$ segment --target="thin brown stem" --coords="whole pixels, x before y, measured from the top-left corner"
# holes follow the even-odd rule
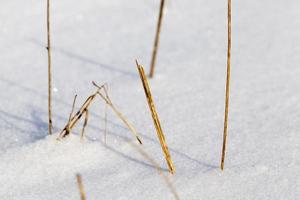
[[[139,143],[142,144],[142,142],[135,128],[134,127],[125,117],[114,105],[111,100],[108,94],[108,88],[107,84],[105,84],[102,86],[101,86],[102,88],[99,87],[93,80],[93,85],[98,88],[99,91],[97,93],[106,103],[108,106],[112,108],[112,109],[121,120],[128,128],[134,135]],[[103,95],[99,89],[103,89],[104,93]]]
[[[112,109],[121,120],[128,128],[134,135],[139,143],[142,144],[142,142],[138,135],[138,134],[135,128],[134,127],[125,117],[113,104],[107,94],[106,95],[105,97],[102,93],[98,92],[100,93],[98,93],[101,98],[107,103],[107,105],[111,107]]]
[[[73,115],[75,105],[77,97],[77,94],[76,94],[73,100],[72,107],[69,117],[67,126],[66,131],[68,135],[70,133],[70,129],[69,124],[70,126],[71,119]]]
[[[75,125],[81,118],[85,111],[90,105],[96,96],[98,91],[97,89],[97,92],[87,98],[87,99],[84,103],[79,110],[71,119],[60,133],[58,139],[64,138],[65,137],[70,134],[71,129],[75,126]]]
[[[69,123],[73,115],[74,110],[77,97],[77,93],[74,97],[72,105],[72,107],[69,117],[68,121]]]
[[[221,170],[224,170],[224,165],[226,150],[227,139],[228,125],[228,120],[229,106],[230,88],[230,81],[231,63],[230,61],[231,57],[231,0],[228,0],[228,42],[227,61],[227,68],[226,87],[226,92],[225,107],[224,126],[223,140],[222,151],[221,166]]]
[[[50,0],[47,0],[47,42],[48,60],[48,119],[48,132],[50,136],[52,133],[52,86],[51,61],[51,47],[50,22]]]
[[[149,74],[150,78],[152,78],[154,74],[154,72],[156,61],[157,54],[159,42],[160,38],[161,28],[163,16],[164,7],[165,3],[165,0],[161,0],[159,14],[157,25],[155,39],[153,49],[151,63],[150,73]]]
[[[70,132],[72,129],[85,113],[86,117],[86,118],[84,123],[82,135],[84,134],[84,130],[88,119],[88,109],[91,104],[94,100],[97,95],[98,95],[104,100],[106,104],[112,108],[112,109],[122,121],[129,129],[135,136],[139,143],[142,144],[142,142],[137,133],[137,132],[133,126],[124,116],[120,111],[118,111],[111,101],[109,97],[107,92],[106,85],[98,86],[94,81],[93,83],[95,87],[96,85],[97,89],[93,94],[89,96],[82,106],[80,108],[78,112],[72,117],[71,118],[60,133],[58,139],[57,137],[58,140],[63,138],[70,134]],[[105,93],[101,93],[101,92],[101,91]]]
[[[153,100],[148,82],[144,70],[142,66],[138,64],[137,60],[136,63],[139,73],[141,80],[142,81],[146,97],[148,102],[149,108],[151,112],[153,120],[156,130],[160,143],[166,159],[169,169],[172,174],[175,173],[175,168],[172,161],[166,142],[165,137],[162,130],[158,115],[155,108]]]
[[[86,196],[83,185],[81,175],[80,174],[76,174],[76,177],[79,190],[80,194],[80,196],[81,200],[86,200]]]
[[[84,114],[85,114],[85,118],[83,126],[81,133],[81,139],[85,138],[84,137],[85,128],[86,128],[88,121],[89,113],[88,109],[85,109]]]

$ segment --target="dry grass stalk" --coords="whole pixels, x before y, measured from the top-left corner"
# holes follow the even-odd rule
[[[160,7],[159,16],[157,24],[156,34],[154,44],[152,55],[151,64],[150,72],[149,74],[150,78],[152,78],[154,74],[154,72],[156,60],[158,48],[160,36],[161,28],[162,21],[164,8],[165,2],[165,0],[161,0]]]
[[[74,98],[71,111],[69,116],[68,123],[67,125],[70,125],[70,122],[73,115],[74,110],[77,97],[77,93]],[[67,134],[71,133],[70,132],[70,127],[68,126],[66,129]]]
[[[97,94],[98,93],[96,91],[95,93],[88,97],[87,99],[76,114],[74,115],[61,132],[58,139],[63,138],[70,134],[70,132],[72,129],[81,118],[84,113],[85,115],[85,113],[87,109],[90,105],[96,96]],[[100,89],[96,90],[98,91]]]
[[[86,116],[81,134],[82,138],[84,135],[84,131],[87,124],[88,118],[88,109],[91,104],[94,100],[97,95],[98,95],[104,100],[106,104],[110,106],[112,109],[122,121],[130,130],[134,135],[140,144],[142,144],[142,142],[137,133],[137,132],[131,123],[125,118],[121,112],[116,109],[107,93],[106,85],[98,86],[94,81],[93,83],[95,87],[96,85],[97,89],[92,95],[91,94],[80,108],[78,112],[72,117],[69,120],[67,124],[64,128],[60,133],[58,139],[64,138],[65,137],[70,134],[70,132],[72,129],[81,118],[83,114],[84,115]],[[103,90],[104,94],[102,92]]]
[[[129,129],[133,133],[140,144],[142,144],[142,142],[138,135],[137,131],[136,130],[133,125],[129,122],[121,112],[115,107],[110,98],[108,95],[108,93],[106,88],[105,86],[103,87],[104,95],[100,90],[96,93],[99,94],[101,98],[105,101],[107,105],[111,107],[112,109],[121,120]],[[93,81],[94,86],[95,86],[99,89],[101,88]]]
[[[86,200],[86,196],[83,185],[81,175],[80,174],[76,174],[76,177],[79,190],[80,194],[81,200]]]
[[[50,22],[50,0],[47,0],[47,42],[48,60],[48,132],[50,136],[52,133],[52,77],[51,70],[51,47]]]
[[[180,200],[179,194],[178,193],[175,187],[172,183],[172,182],[168,176],[164,175],[164,174],[161,168],[157,162],[146,152],[141,148],[138,146],[132,143],[129,143],[144,157],[153,165],[154,165],[158,172],[163,178],[165,181],[167,185],[170,189],[176,200]]]
[[[81,133],[81,139],[85,138],[84,137],[84,132],[88,121],[89,113],[88,109],[85,109],[84,114],[85,114],[85,118],[83,126]]]
[[[226,91],[225,110],[224,124],[223,143],[222,149],[221,166],[221,170],[224,170],[224,165],[226,149],[227,140],[228,124],[229,103],[230,87],[230,80],[231,64],[230,60],[231,58],[231,0],[228,0],[228,42],[227,61],[227,70],[226,87]]]
[[[146,97],[148,102],[149,108],[151,112],[154,123],[158,137],[160,141],[161,146],[165,156],[169,169],[172,174],[175,173],[175,168],[172,161],[167,145],[165,139],[161,126],[154,104],[151,93],[150,88],[148,83],[147,78],[144,72],[144,70],[142,66],[138,64],[137,60],[136,63],[139,73],[140,77],[142,81]]]

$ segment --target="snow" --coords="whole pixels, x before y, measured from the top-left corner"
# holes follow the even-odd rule
[[[300,2],[296,0],[232,1],[232,38],[232,71],[228,145],[224,173],[219,170],[223,127],[225,88],[227,38],[226,19],[227,2],[219,0],[193,0],[187,1],[171,0],[167,2],[155,75],[149,82],[158,113],[177,172],[173,177],[167,171],[167,166],[159,143],[134,61],[136,57],[148,72],[158,12],[159,0],[76,1],[52,1],[53,84],[53,115],[54,131],[59,132],[67,121],[74,95],[78,94],[77,109],[94,90],[91,81],[109,84],[109,93],[114,104],[137,129],[144,143],[140,148],[162,168],[163,174],[170,179],[181,199],[281,199],[294,200],[300,197],[300,94],[298,90],[300,83],[300,16],[299,12]],[[31,0],[23,1],[1,1],[0,14],[0,89],[1,93],[0,116],[0,195],[1,199],[80,199],[75,174],[81,173],[88,199],[174,199],[174,195],[154,165],[130,143],[137,143],[131,133],[112,111],[108,110],[107,145],[102,142],[104,131],[104,102],[99,98],[91,106],[85,141],[80,141],[79,134],[82,123],[77,125],[73,135],[62,141],[56,141],[57,134],[47,137],[47,65],[45,9],[46,1]]]

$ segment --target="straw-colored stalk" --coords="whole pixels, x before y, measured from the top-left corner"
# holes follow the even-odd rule
[[[50,23],[50,0],[47,0],[47,42],[48,60],[48,132],[50,136],[52,133],[52,77],[51,70],[52,72],[51,65],[51,46]]]
[[[94,93],[94,94],[88,97],[87,99],[76,114],[70,119],[64,128],[61,132],[58,139],[64,138],[65,137],[70,134],[71,131],[76,124],[81,118],[84,113],[85,115],[85,113],[87,109],[90,105],[94,99],[96,97],[97,93]]]
[[[139,73],[141,80],[142,81],[146,97],[148,102],[149,108],[151,112],[153,120],[156,130],[160,143],[166,159],[169,169],[169,170],[172,174],[175,173],[175,168],[172,161],[166,142],[165,137],[162,130],[158,115],[156,111],[155,106],[153,100],[148,82],[144,70],[142,66],[138,64],[137,60],[136,63]]]
[[[231,0],[228,0],[228,42],[227,61],[227,69],[226,86],[226,90],[225,109],[224,125],[223,142],[222,149],[221,166],[221,170],[224,170],[224,165],[226,150],[227,139],[228,125],[228,121],[229,105],[230,87],[230,81],[231,63],[230,61],[231,57]]]
[[[89,113],[88,109],[84,109],[86,110],[84,111],[85,117],[83,127],[81,133],[81,139],[85,138],[84,137],[84,132],[88,122]]]
[[[154,43],[152,55],[151,62],[150,71],[149,75],[151,79],[152,78],[154,74],[154,71],[156,62],[158,47],[160,38],[161,28],[163,16],[164,10],[165,0],[161,0],[159,14],[157,25],[155,38]]]
[[[115,107],[110,98],[108,95],[107,90],[105,86],[105,84],[103,88],[102,86],[104,93],[103,95],[100,90],[97,93],[106,103],[116,114],[121,120],[128,128],[134,135],[140,144],[142,144],[142,142],[138,135],[137,131],[136,130],[133,125],[129,122],[121,112]],[[93,81],[94,86],[95,86],[99,89],[101,88],[94,82]]]
[[[74,98],[71,111],[69,115],[68,124],[67,123],[68,127],[67,125],[66,130],[67,134],[71,133],[70,132],[70,127],[69,127],[71,119],[73,115],[74,110],[77,97],[77,93]]]
[[[83,115],[85,115],[85,119],[81,135],[82,138],[84,135],[84,131],[87,124],[88,118],[88,109],[91,104],[94,100],[97,95],[98,95],[104,100],[106,104],[112,108],[112,109],[125,125],[126,125],[136,138],[141,145],[143,143],[142,142],[138,135],[136,130],[133,126],[124,116],[120,111],[116,109],[108,95],[105,85],[99,86],[95,83],[93,82],[94,86],[98,87],[97,88],[96,92],[95,92],[87,98],[87,99],[76,114],[68,120],[68,122],[64,128],[59,135],[59,139],[63,138],[70,134],[70,132],[80,119]],[[103,90],[104,94],[102,92]]]
[[[81,200],[86,200],[86,193],[85,193],[82,181],[81,175],[80,174],[76,174],[76,177],[79,190],[80,194],[80,196]]]

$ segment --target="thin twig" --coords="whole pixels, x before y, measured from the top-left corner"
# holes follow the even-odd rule
[[[50,0],[47,0],[47,42],[48,60],[48,119],[48,130],[50,136],[52,133],[52,86],[51,61],[51,46],[50,29]]]
[[[165,181],[167,185],[170,189],[176,200],[180,200],[179,194],[178,193],[175,187],[169,177],[165,175],[164,174],[160,166],[159,165],[148,153],[138,146],[136,144],[130,143],[138,152],[152,164],[154,165],[158,172],[163,178]]]
[[[77,93],[74,97],[72,105],[72,107],[69,117],[67,126],[68,125],[67,129],[66,127],[66,133],[67,131],[69,135],[70,131],[70,127],[69,127],[71,119],[73,115],[75,105],[77,97]]]
[[[77,97],[77,93],[74,97],[72,105],[72,107],[69,117],[68,122],[70,122],[72,116],[74,111],[76,101]]]
[[[228,124],[229,103],[230,89],[230,78],[231,64],[230,60],[231,56],[231,0],[228,0],[228,42],[227,61],[227,70],[226,87],[226,91],[225,110],[224,125],[223,142],[222,149],[221,166],[221,170],[224,170],[224,165],[226,149],[227,140]]]
[[[139,143],[142,144],[142,142],[137,133],[137,132],[133,126],[123,115],[120,111],[118,111],[111,101],[109,97],[107,92],[106,85],[98,86],[94,81],[93,83],[95,87],[96,85],[97,89],[92,95],[90,95],[84,103],[79,110],[68,122],[60,133],[58,139],[57,137],[58,140],[65,137],[70,134],[71,129],[75,126],[82,116],[84,114],[88,115],[87,111],[90,105],[94,100],[97,95],[98,95],[104,100],[106,104],[110,106],[117,115],[126,125],[135,136]],[[87,122],[87,118],[86,118],[83,129],[82,132],[83,130],[82,136]],[[100,92],[103,90],[104,94]]]
[[[84,110],[85,118],[83,126],[81,133],[81,139],[85,138],[84,137],[84,132],[87,125],[89,114],[89,113],[88,109],[86,109]]]
[[[104,93],[103,95],[100,91],[98,93],[101,98],[107,103],[107,105],[111,107],[112,109],[116,114],[128,128],[134,135],[140,144],[142,144],[142,142],[138,135],[137,131],[136,130],[133,125],[129,122],[121,112],[115,107],[110,98],[108,95],[107,91],[105,87],[103,87]],[[97,87],[99,87],[94,81],[93,84]]]
[[[150,73],[149,74],[150,78],[152,78],[154,74],[154,72],[156,60],[158,48],[160,37],[161,27],[163,16],[164,7],[165,3],[165,0],[161,0],[159,14],[157,25],[156,34],[153,49],[151,63]]]
[[[172,174],[175,173],[175,168],[172,161],[167,145],[165,139],[158,116],[158,115],[155,108],[151,93],[150,88],[148,83],[147,78],[144,72],[144,70],[142,66],[138,64],[137,60],[136,63],[144,89],[145,93],[152,116],[156,130],[162,149],[165,155],[166,160],[169,167],[169,169]]]
[[[70,131],[75,125],[80,119],[84,113],[85,112],[85,108],[86,110],[92,102],[96,96],[99,89],[95,93],[87,98],[87,99],[76,114],[75,114],[64,128],[60,133],[58,139],[60,139],[66,137],[68,134],[69,136]],[[69,131],[67,131],[68,129]]]
[[[80,194],[80,196],[81,200],[86,200],[86,196],[83,185],[81,175],[80,174],[76,174],[76,177],[79,190]]]

